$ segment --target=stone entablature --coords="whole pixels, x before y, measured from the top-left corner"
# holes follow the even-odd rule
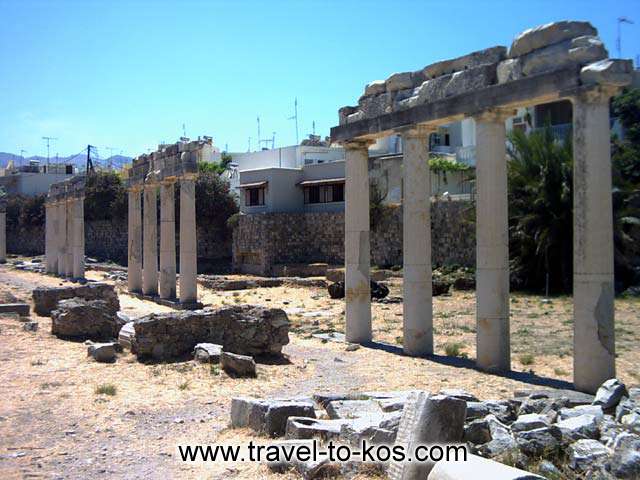
[[[564,21],[535,27],[517,36],[507,53],[505,47],[495,47],[429,66],[417,72],[406,72],[368,84],[356,107],[344,107],[339,110],[340,125],[331,129],[332,141],[344,144],[346,151],[345,260],[346,340],[365,344],[372,340],[370,290],[369,180],[366,167],[368,145],[380,137],[399,133],[403,138],[404,152],[403,293],[404,351],[412,356],[433,354],[431,228],[429,196],[428,137],[438,126],[471,117],[476,123],[476,206],[477,366],[484,370],[501,371],[510,370],[509,276],[506,135],[505,122],[518,108],[568,99],[573,104],[574,260],[574,384],[579,390],[594,391],[604,381],[615,376],[613,280],[613,229],[609,108],[610,98],[632,81],[633,67],[630,60],[610,59],[594,28],[587,22]]]

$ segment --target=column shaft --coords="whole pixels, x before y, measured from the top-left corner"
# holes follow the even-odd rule
[[[0,211],[0,263],[6,263],[6,211]]]
[[[52,229],[51,206],[48,200],[45,204],[45,272],[50,273],[52,272]]]
[[[476,222],[477,252],[476,286],[477,298],[477,365],[482,369],[494,371],[510,370],[509,288],[507,171],[504,116],[488,113],[476,119],[476,152],[477,218]]]
[[[161,298],[172,299],[176,298],[176,257],[175,234],[175,207],[174,186],[173,182],[165,182],[161,184],[160,197],[160,284],[159,289]]]
[[[348,143],[346,147],[345,220],[345,267],[346,341],[356,343],[364,343],[372,340],[370,286],[370,247],[369,202],[368,149],[367,143]]]
[[[192,303],[197,302],[197,248],[195,206],[195,181],[191,178],[183,178],[180,182],[180,240],[179,244],[180,252],[180,303]]]
[[[139,189],[133,188],[129,190],[128,199],[128,288],[129,292],[142,292],[142,223],[141,194]]]
[[[146,295],[158,295],[158,257],[157,234],[157,200],[156,185],[145,185],[143,193],[144,205],[144,216],[143,221],[144,225],[143,234],[143,293]]]
[[[65,276],[70,278],[73,277],[73,254],[74,232],[74,226],[75,220],[73,211],[74,207],[75,199],[67,199],[65,202],[66,213],[67,229],[65,260]]]
[[[84,224],[84,197],[79,197],[74,199],[73,204],[73,278],[80,280],[85,279],[85,272],[84,257],[85,253]]]
[[[67,231],[66,204],[64,200],[60,200],[57,205],[59,229],[58,234],[58,265],[57,272],[59,276],[65,276],[66,272],[66,253]]]
[[[614,278],[612,192],[609,115],[609,95],[585,95],[574,99],[573,124],[573,147],[574,157],[573,178],[574,196],[573,200],[574,216],[574,280],[573,287],[574,309],[574,384],[578,390],[595,392],[602,382],[615,376],[614,299]]]
[[[403,347],[406,354],[413,355],[433,354],[432,284],[430,199],[431,193],[431,183],[428,162],[428,143],[429,129],[418,129],[403,135],[403,174],[404,180],[403,203]]]

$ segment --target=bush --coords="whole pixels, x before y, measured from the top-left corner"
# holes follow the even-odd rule
[[[100,220],[126,220],[127,216],[127,192],[124,184],[120,176],[116,172],[100,171],[87,177],[85,193],[85,222]]]
[[[16,196],[11,196],[7,197],[6,217],[7,227],[14,230],[25,228],[44,226],[45,222],[45,205],[46,195],[32,196],[34,197]]]

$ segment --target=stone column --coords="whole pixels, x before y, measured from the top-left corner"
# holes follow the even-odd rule
[[[403,153],[403,175],[404,181],[403,200],[403,351],[410,355],[425,355],[433,353],[432,284],[430,199],[431,193],[431,182],[428,161],[428,138],[433,129],[426,127],[419,127],[403,133],[402,137]]]
[[[79,280],[84,280],[85,276],[85,269],[84,258],[85,254],[84,221],[84,197],[80,196],[73,199],[73,267],[73,278]]]
[[[60,199],[57,203],[58,217],[58,225],[59,225],[57,246],[58,258],[57,272],[59,276],[65,276],[66,272],[67,227],[66,210],[66,202],[64,199]]]
[[[573,97],[573,153],[574,157],[573,178],[574,238],[573,266],[574,276],[573,287],[574,309],[574,385],[579,391],[595,392],[602,382],[615,376],[614,299],[614,267],[612,190],[610,143],[609,99],[613,92],[601,87]]]
[[[128,195],[128,292],[142,293],[142,244],[143,238],[142,223],[141,186],[135,186],[130,188]]]
[[[370,286],[370,240],[368,153],[368,142],[354,142],[345,144],[346,167],[345,196],[345,267],[346,341],[356,343],[365,343],[372,340]]]
[[[73,277],[73,254],[74,232],[74,225],[75,221],[74,214],[74,205],[76,200],[73,198],[67,198],[65,202],[66,213],[67,229],[65,260],[65,276],[71,278]]]
[[[47,200],[45,203],[45,272],[50,274],[53,270],[52,264],[53,266],[52,235],[52,212],[51,203]]]
[[[500,110],[491,110],[476,117],[476,183],[477,187],[476,218],[477,263],[476,272],[477,316],[477,364],[479,368],[491,371],[503,371],[510,370],[509,284],[508,247],[508,217],[506,139],[505,120],[513,113]]]
[[[174,179],[166,179],[161,183],[160,198],[160,282],[159,289],[160,297],[166,299],[176,299],[176,257],[175,234],[175,214]]]
[[[158,256],[157,233],[157,185],[154,184],[144,185],[143,196],[144,203],[143,234],[143,285],[142,289],[144,294],[154,296],[158,294]]]
[[[56,274],[58,271],[58,266],[59,224],[57,203],[53,201],[49,203],[49,215],[48,219],[50,219],[50,246],[51,266],[50,273]]]
[[[193,303],[197,302],[197,247],[195,205],[195,176],[188,175],[180,180],[180,240],[179,244],[180,254],[180,274],[179,278],[180,292],[180,303]]]

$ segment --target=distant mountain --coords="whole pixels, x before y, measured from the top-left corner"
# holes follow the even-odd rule
[[[38,156],[25,157],[24,162],[19,155],[6,152],[0,152],[0,167],[5,167],[10,160],[14,160],[15,165],[19,166],[23,161],[25,165],[32,161],[38,161],[44,165],[47,161],[46,157]],[[105,159],[103,158],[92,158],[95,166],[106,167],[121,168],[125,165],[132,162],[132,158],[121,155],[115,155]],[[50,157],[50,163],[70,163],[78,167],[84,167],[86,163],[86,153],[74,156],[62,157]]]

